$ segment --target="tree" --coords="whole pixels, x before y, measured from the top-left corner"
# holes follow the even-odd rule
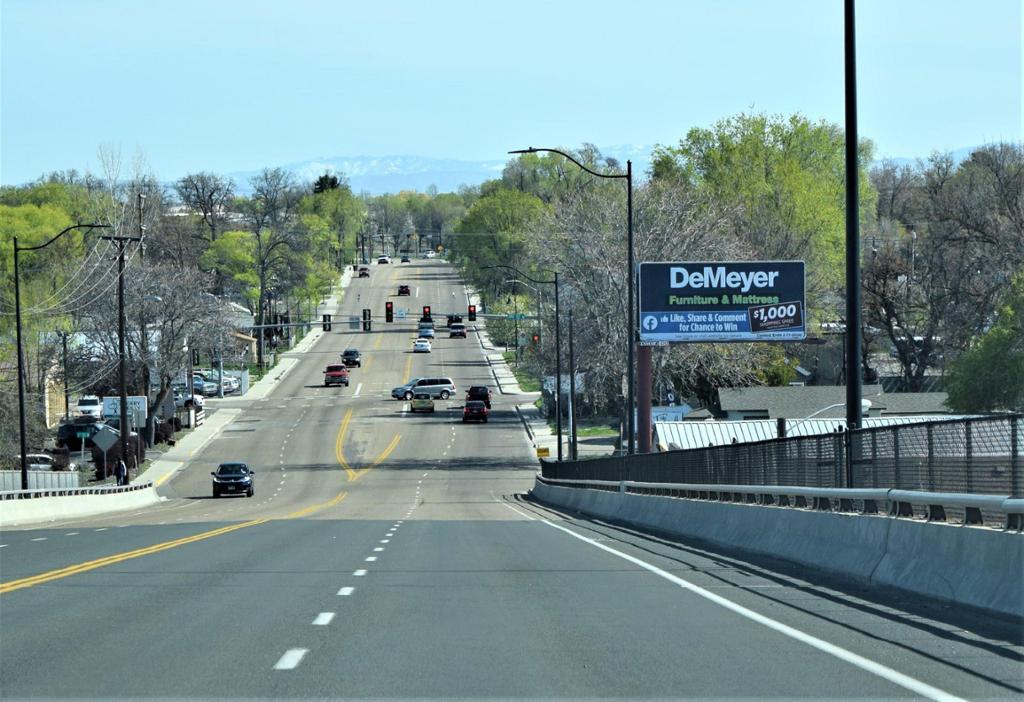
[[[197,213],[207,232],[207,238],[210,243],[215,241],[234,196],[234,184],[232,180],[205,171],[187,175],[178,180],[174,187],[181,202],[193,213]]]
[[[947,380],[950,407],[960,412],[1024,411],[1024,272],[1016,274],[1004,305],[1000,308],[994,325],[965,353],[954,362]]]
[[[340,188],[342,183],[337,176],[330,173],[325,173],[317,178],[313,185],[313,193],[316,194],[322,193],[331,190],[336,190]]]

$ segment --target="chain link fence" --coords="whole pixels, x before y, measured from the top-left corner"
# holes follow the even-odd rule
[[[632,456],[618,456],[563,462],[542,461],[542,474],[545,478],[675,483],[747,485],[785,485],[828,488],[877,488],[1000,495],[1022,497],[1024,464],[1024,414],[927,422],[861,429],[850,432],[786,438]]]

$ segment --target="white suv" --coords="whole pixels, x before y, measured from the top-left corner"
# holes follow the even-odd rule
[[[102,414],[102,403],[100,397],[93,395],[83,395],[80,399],[76,407],[78,414],[97,418],[101,418]]]

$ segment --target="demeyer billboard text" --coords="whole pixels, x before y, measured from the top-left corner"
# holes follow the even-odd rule
[[[639,325],[641,342],[791,341],[805,339],[804,261],[746,261],[742,262],[719,262],[641,263],[639,267]]]

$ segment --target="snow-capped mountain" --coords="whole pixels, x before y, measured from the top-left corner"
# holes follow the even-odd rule
[[[405,190],[426,191],[432,184],[440,192],[454,192],[462,185],[475,186],[486,180],[499,178],[507,160],[474,161],[402,155],[388,156],[341,156],[311,159],[280,165],[303,182],[311,182],[324,173],[345,174],[354,193],[367,192],[371,194],[396,193]],[[628,145],[601,149],[604,156],[617,159],[624,168],[626,159],[632,159],[637,180],[642,178],[649,165],[652,146]],[[242,171],[226,174],[235,180],[237,193],[250,194],[249,180],[258,171]]]

